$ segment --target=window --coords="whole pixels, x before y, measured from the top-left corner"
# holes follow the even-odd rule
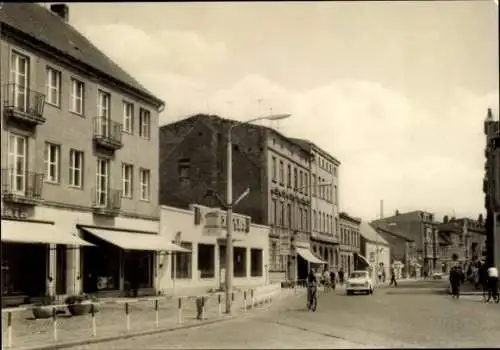
[[[263,254],[262,249],[251,249],[251,260],[250,264],[251,272],[251,277],[262,277],[263,273]]]
[[[127,198],[132,198],[133,190],[133,165],[123,163],[122,166],[122,197]]]
[[[309,218],[308,214],[308,210],[306,207],[304,210],[304,216],[305,228],[306,232],[309,232],[309,222],[308,218]]]
[[[281,213],[280,222],[282,227],[284,227],[286,222],[286,207],[285,203],[282,202],[281,205]]]
[[[71,79],[70,104],[70,111],[77,114],[82,115],[84,114],[84,83],[73,78]]]
[[[317,231],[318,231],[318,219],[316,210],[313,210],[313,229]]]
[[[298,179],[297,168],[294,168],[294,189],[297,190],[298,186]]]
[[[144,137],[142,138],[148,139],[150,138],[151,118],[150,111],[143,108],[140,108],[139,123],[139,136]]]
[[[338,192],[336,184],[334,187],[334,204],[338,205]]]
[[[333,169],[333,173],[334,177],[337,177],[337,169],[334,165]]]
[[[187,252],[175,252],[173,257],[175,260],[175,270],[173,267],[171,270],[171,277],[174,279],[192,279],[192,243],[188,242],[181,242],[180,246],[191,251]]]
[[[291,228],[292,228],[293,223],[292,208],[290,203],[288,203],[287,206],[287,211],[288,227]]]
[[[83,183],[82,175],[83,171],[83,152],[72,149],[70,150],[69,181],[70,186],[81,188]]]
[[[304,183],[305,181],[304,186],[305,186],[304,191],[305,195],[307,196],[309,192],[309,178],[307,173],[304,173]]]
[[[291,166],[289,163],[287,166],[287,184],[290,188],[292,186],[291,175],[292,177]]]
[[[59,167],[60,151],[60,147],[61,146],[46,142],[45,145],[45,177],[46,181],[55,183],[59,182]]]
[[[150,288],[153,286],[154,274],[154,252],[148,251],[126,251],[123,255],[125,268],[124,269],[124,281],[130,285],[131,281],[136,281],[138,288]]]
[[[245,277],[247,276],[246,265],[246,250],[248,249],[241,247],[234,247],[233,265],[234,277]]]
[[[273,156],[272,159],[272,180],[275,181],[277,180],[277,166],[276,161],[277,163],[276,157]]]
[[[98,117],[101,117],[106,120],[110,119],[110,94],[100,90],[98,92]]]
[[[197,251],[198,259],[198,266],[199,276],[201,279],[210,278],[215,278],[215,246],[208,244],[198,244],[198,253]]]
[[[148,201],[150,198],[150,170],[146,169],[140,169],[140,174],[139,172],[140,178],[140,199],[143,200]]]
[[[280,160],[279,169],[279,181],[282,186],[284,182],[284,164],[282,160]]]
[[[190,178],[190,159],[179,159],[178,164],[178,172],[179,180],[182,182],[189,182]]]
[[[99,158],[97,159],[96,180],[96,193],[97,199],[95,205],[103,207],[108,207],[109,177],[109,159]]]
[[[271,226],[273,224],[277,224],[277,201],[276,199],[272,199],[271,204],[270,222]]]
[[[123,102],[123,132],[129,133],[133,133],[133,123],[134,105],[131,103],[124,101]]]
[[[13,90],[14,97],[14,107],[15,107],[23,111],[28,111],[28,98],[29,76],[30,65],[29,64],[29,58],[16,52],[12,52],[10,70],[10,76],[11,80],[14,85],[14,92]]]
[[[299,171],[299,192],[302,193],[304,189],[303,174],[303,172],[301,171]]]
[[[27,141],[26,137],[14,134],[10,134],[9,137],[8,153],[9,189],[15,193],[24,193],[26,185]]]
[[[299,223],[298,227],[300,231],[303,231],[303,214],[302,216],[303,209],[299,207],[298,210],[298,215]]]
[[[282,210],[282,203],[281,201],[277,201],[276,214],[275,220],[276,224],[281,226],[282,224],[282,220],[281,216]]]
[[[316,180],[316,176],[314,173],[312,176],[312,195],[315,196],[316,196],[317,191],[316,184],[317,186]]]
[[[61,73],[53,68],[47,67],[46,72],[47,72],[46,91],[46,102],[55,106],[60,106],[61,81]]]

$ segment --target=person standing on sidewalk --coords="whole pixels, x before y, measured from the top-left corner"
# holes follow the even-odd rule
[[[343,285],[344,279],[344,272],[342,267],[341,266],[338,272],[339,281],[340,285]]]
[[[498,293],[498,270],[493,264],[487,270],[488,278],[489,296],[491,292],[494,296],[494,294]]]
[[[390,283],[389,287],[390,286],[394,285],[394,287],[397,287],[397,282],[395,273],[395,269],[393,267],[391,270],[391,278]]]
[[[330,271],[330,278],[332,289],[335,290],[336,284],[336,275],[334,270],[333,267]]]

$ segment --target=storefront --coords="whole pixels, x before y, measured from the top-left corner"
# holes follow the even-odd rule
[[[84,248],[81,254],[81,269],[83,276],[83,292],[104,295],[157,295],[156,276],[156,260],[160,252],[189,252],[189,250],[176,245],[167,239],[154,232],[103,227],[87,226],[78,226],[84,239],[94,244],[93,248]]]
[[[297,274],[298,276],[298,280],[305,280],[307,277],[312,267],[317,273],[322,271],[328,264],[326,260],[323,260],[311,251],[308,245],[301,246],[303,247],[298,246],[296,249],[296,254],[298,270]]]
[[[2,218],[1,222],[2,276],[2,305],[18,305],[26,302],[30,302],[39,297],[46,295],[54,295],[57,291],[57,285],[65,286],[65,274],[58,270],[50,270],[50,264],[51,255],[58,258],[58,265],[64,268],[65,264],[65,252],[68,246],[88,246],[92,244],[75,236],[59,231],[52,222],[32,220],[6,219]]]
[[[197,289],[216,289],[225,284],[226,260],[226,213],[220,210],[197,205],[193,205],[191,210],[162,206],[160,223],[161,235],[187,250],[183,252],[175,252],[160,257],[159,285],[161,290],[166,293],[183,293],[182,290]],[[269,227],[252,224],[249,217],[233,213],[233,285],[237,287],[260,285],[267,283],[269,276],[268,272],[269,250]]]

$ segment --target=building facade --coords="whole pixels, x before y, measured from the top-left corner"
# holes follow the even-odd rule
[[[382,279],[390,277],[391,259],[391,246],[377,231],[372,225],[366,222],[360,222],[360,254],[363,258],[362,260],[368,262],[371,273],[374,278],[381,277]],[[356,261],[360,263],[360,260]]]
[[[467,218],[463,218],[457,219],[453,218],[449,219],[445,216],[442,223],[438,225],[439,244],[440,248],[438,255],[442,268],[442,272],[448,272],[450,268],[455,261],[463,264],[473,262],[482,259],[486,252],[486,233],[484,223],[480,221]]]
[[[310,177],[311,211],[310,209],[311,234],[310,238],[313,252],[315,253],[331,266],[335,266],[339,264],[339,238],[338,234],[339,226],[339,182],[338,178],[339,174],[340,162],[331,155],[326,152],[313,143],[309,141],[301,139],[293,139],[311,152],[310,170]]]
[[[309,151],[275,130],[259,125],[243,124],[215,116],[200,114],[160,127],[160,203],[165,205],[186,208],[192,203],[202,204],[209,207],[218,207],[225,202],[226,190],[227,159],[226,154],[228,129],[232,127],[232,161],[233,191],[235,199],[249,187],[250,193],[235,208],[240,214],[249,216],[257,224],[270,226],[269,241],[269,268],[271,280],[294,279],[308,267],[298,262],[296,247],[309,250],[309,239],[311,227],[310,214],[310,174],[309,170],[310,156]]]
[[[343,268],[344,272],[349,273],[354,270],[356,263],[355,256],[360,253],[361,244],[360,235],[360,229],[361,219],[353,217],[342,211],[339,215],[339,243],[340,241],[339,250],[339,261],[338,266]]]
[[[162,254],[158,261],[158,268],[159,288],[162,293],[177,294],[185,290],[202,289],[206,292],[210,289],[217,289],[225,284],[226,250],[226,212],[222,210],[199,205],[192,205],[190,209],[184,209],[162,206],[160,210],[161,235],[176,243],[188,251]],[[234,286],[239,287],[247,287],[266,284],[269,279],[269,247],[268,240],[270,227],[251,223],[251,217],[234,213],[233,218],[234,229],[233,233],[234,245],[233,260]]]
[[[488,263],[500,266],[500,121],[494,119],[492,110],[488,109],[487,117],[484,124],[484,130],[486,137],[486,145],[485,154],[486,158],[485,171],[485,177],[483,185],[483,190],[485,194],[485,206],[487,214],[486,219],[486,229],[488,242],[487,245],[487,255]]]
[[[415,241],[403,232],[392,226],[384,226],[380,223],[371,225],[374,227],[379,235],[385,239],[390,245],[390,260],[392,265],[393,265],[399,262],[401,267],[399,273],[397,274],[397,278],[406,277],[411,277],[416,276],[417,264],[417,258]]]
[[[157,130],[158,114],[164,104],[109,59],[69,24],[69,8],[63,4],[52,5],[52,11],[33,3],[4,3],[1,12],[0,70],[2,94],[1,122],[2,214],[2,295],[63,295],[79,293],[83,290],[123,290],[126,276],[122,269],[133,256],[113,245],[107,250],[107,243],[95,238],[93,248],[82,248],[84,241],[76,239],[71,245],[67,237],[84,237],[83,226],[116,230],[124,228],[158,234],[158,135]],[[153,264],[151,254],[139,257],[146,272]],[[143,285],[153,289],[152,272],[148,270]],[[38,284],[35,288],[22,282],[34,274]],[[26,251],[39,258],[26,259]],[[110,282],[102,288],[102,280],[108,277]],[[28,236],[30,231],[39,232],[37,237]],[[32,230],[27,229],[29,225],[40,225]],[[145,149],[150,156],[144,158]]]
[[[422,268],[423,274],[429,275],[434,270],[441,270],[438,255],[439,251],[437,223],[434,214],[423,211],[415,211],[404,213],[400,213],[397,209],[395,215],[381,219],[375,220],[371,223],[375,225],[383,224],[381,225],[395,226],[399,230],[405,233],[410,238],[415,240],[416,250],[418,263]]]

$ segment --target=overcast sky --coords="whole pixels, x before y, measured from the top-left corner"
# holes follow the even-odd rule
[[[308,138],[341,161],[341,209],[367,220],[379,217],[379,200],[384,199],[386,215],[399,211],[423,209],[442,214],[476,216],[483,211],[484,142],[483,123],[488,106],[499,116],[498,8],[493,1],[388,2],[202,3],[70,3],[70,22],[146,87],[168,103],[160,118],[161,125],[197,112],[210,112],[241,120],[271,111],[292,113],[293,117],[273,126],[289,136]]]

